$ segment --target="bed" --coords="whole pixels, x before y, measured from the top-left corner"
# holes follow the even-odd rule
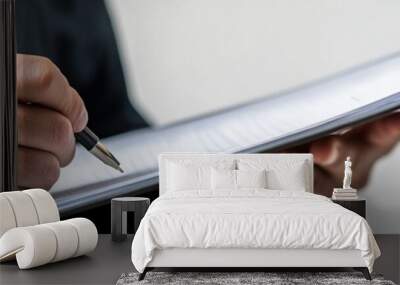
[[[159,174],[160,196],[152,204],[141,222],[132,244],[132,261],[136,269],[141,273],[138,279],[143,279],[147,271],[155,268],[220,267],[236,268],[242,271],[249,268],[292,267],[351,267],[362,271],[366,278],[370,280],[374,261],[379,256],[380,252],[368,223],[360,216],[334,203],[330,199],[313,193],[313,157],[309,154],[181,154],[162,154],[159,158]]]

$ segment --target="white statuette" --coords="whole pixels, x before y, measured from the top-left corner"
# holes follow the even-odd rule
[[[352,167],[352,162],[350,156],[349,156],[344,163],[345,167],[344,174],[343,185],[343,189],[351,189],[352,172],[351,165]]]

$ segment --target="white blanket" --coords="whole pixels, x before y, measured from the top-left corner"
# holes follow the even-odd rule
[[[155,249],[176,248],[240,248],[341,249],[359,249],[367,267],[372,272],[374,260],[381,254],[369,226],[365,219],[354,213],[332,202],[328,198],[318,195],[304,192],[292,191],[254,190],[250,189],[223,193],[216,197],[208,193],[190,192],[192,191],[175,192],[161,196],[153,202],[141,223],[132,243],[132,261],[136,269],[141,273],[152,258]]]

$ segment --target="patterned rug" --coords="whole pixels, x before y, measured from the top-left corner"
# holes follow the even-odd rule
[[[148,272],[144,280],[138,281],[138,273],[134,273],[122,274],[116,285],[140,285],[153,284],[162,285],[166,284],[177,285],[193,284],[234,285],[258,284],[275,285],[319,284],[338,285],[345,285],[349,284],[359,285],[357,284],[396,285],[392,281],[384,280],[381,275],[372,275],[373,281],[366,280],[360,272],[320,272],[316,273],[308,272],[222,272]]]

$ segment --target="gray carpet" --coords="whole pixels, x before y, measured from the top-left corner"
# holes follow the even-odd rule
[[[230,285],[241,284],[258,284],[275,285],[280,284],[284,285],[311,284],[326,284],[330,285],[363,284],[395,285],[395,283],[384,279],[379,275],[372,275],[373,281],[366,280],[360,272],[321,272],[317,273],[305,272],[280,272],[276,273],[272,272],[210,272],[148,272],[145,279],[141,281],[137,281],[138,277],[138,273],[133,273],[123,274],[117,282],[117,285],[132,285],[141,284],[139,285],[154,284],[160,285],[169,284],[173,285],[196,284]]]

